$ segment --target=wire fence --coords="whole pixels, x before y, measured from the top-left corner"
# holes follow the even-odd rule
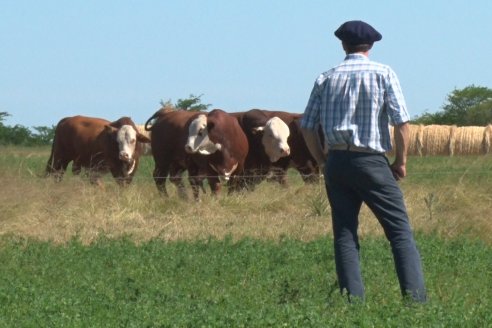
[[[407,171],[407,177],[418,176],[453,176],[451,175],[460,176],[466,175],[470,176],[487,175],[492,178],[492,169],[475,170],[463,169],[461,170],[449,170],[445,171],[441,170],[431,171]],[[321,179],[323,178],[323,174],[310,174],[288,173],[284,174],[270,173],[268,174],[260,174],[232,175],[231,178],[251,180],[278,180],[284,178],[290,179],[295,177]],[[30,179],[37,178],[46,178],[44,173],[37,173],[30,170],[23,172],[16,172],[15,176],[5,176],[6,172],[0,175],[0,180]],[[220,178],[220,175],[188,175],[185,171],[179,175],[158,176],[157,178],[165,179],[205,179]],[[79,175],[74,175],[68,172],[63,175],[66,178],[89,179],[90,173],[82,173]],[[132,177],[133,180],[138,180],[142,181],[155,179],[152,175],[144,176],[140,174]],[[112,178],[110,173],[97,174],[102,177],[108,177]],[[51,178],[49,175],[47,178]]]

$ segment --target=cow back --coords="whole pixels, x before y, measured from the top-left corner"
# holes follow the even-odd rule
[[[200,114],[200,112],[192,112],[180,110],[178,111],[171,111],[161,112],[161,113],[153,124],[150,129],[152,137],[151,140],[151,144],[152,154],[156,162],[169,161],[185,161],[186,155],[184,148],[188,134],[188,127],[192,120]]]
[[[106,125],[110,124],[110,121],[98,118],[93,118],[82,116],[66,117],[60,121],[55,129],[54,152],[68,161],[73,160],[78,160],[84,166],[89,166],[91,162],[102,160],[102,154],[104,151],[104,145],[100,141],[100,136],[103,132]]]

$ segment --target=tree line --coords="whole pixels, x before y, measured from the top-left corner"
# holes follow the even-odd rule
[[[37,126],[33,127],[34,132],[30,129],[24,126],[17,124],[13,126],[6,126],[4,123],[5,120],[10,114],[6,112],[0,112],[0,145],[12,145],[35,146],[46,145],[51,143],[53,139],[54,135],[54,131],[55,127]]]
[[[461,89],[456,89],[449,93],[441,110],[433,113],[426,112],[423,114],[412,119],[411,123],[428,125],[432,124],[445,125],[470,126],[485,126],[492,123],[492,89],[485,87],[471,85]],[[4,124],[5,118],[11,115],[7,112],[0,112],[0,145],[19,145],[30,146],[47,145],[51,144],[54,136],[55,126],[38,126],[32,127],[33,130],[18,124],[14,126],[7,126]],[[161,106],[163,107],[193,111],[206,111],[212,104],[203,104],[201,98],[204,95],[197,95],[190,94],[188,98],[180,99],[174,104],[169,100],[160,102]]]

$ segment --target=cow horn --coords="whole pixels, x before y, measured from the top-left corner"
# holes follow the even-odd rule
[[[106,132],[113,132],[118,130],[118,129],[110,125],[105,125],[105,128]]]

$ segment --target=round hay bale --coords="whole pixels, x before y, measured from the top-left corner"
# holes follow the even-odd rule
[[[450,128],[449,145],[449,155],[452,156],[454,155],[454,149],[456,133],[457,129],[458,129],[456,125],[454,125]]]
[[[422,135],[423,125],[409,124],[409,141],[407,153],[409,155],[413,155],[422,156]],[[390,132],[392,148],[391,152],[387,152],[387,155],[392,156],[394,155],[395,144],[394,139],[394,127],[390,125]]]
[[[456,155],[474,155],[481,154],[485,151],[483,150],[484,134],[484,127],[472,126],[465,126],[463,127],[458,127],[456,130],[455,142],[453,147]]]
[[[451,134],[451,130],[454,126],[444,125],[428,125],[423,128],[422,135],[422,154],[426,156],[431,155],[451,155],[452,151],[450,149],[451,139],[450,141]]]
[[[483,147],[483,152],[484,154],[488,154],[491,153],[491,149],[492,137],[492,124],[490,124],[484,128]]]
[[[151,131],[149,131],[145,130],[144,125],[140,125],[136,124],[137,131],[142,134],[151,139]],[[149,143],[142,143],[143,156],[144,155],[151,155],[151,144]]]
[[[423,140],[422,142],[423,132],[424,127],[421,123],[420,125],[410,124],[409,142],[408,153],[409,155],[413,155],[422,156]]]

